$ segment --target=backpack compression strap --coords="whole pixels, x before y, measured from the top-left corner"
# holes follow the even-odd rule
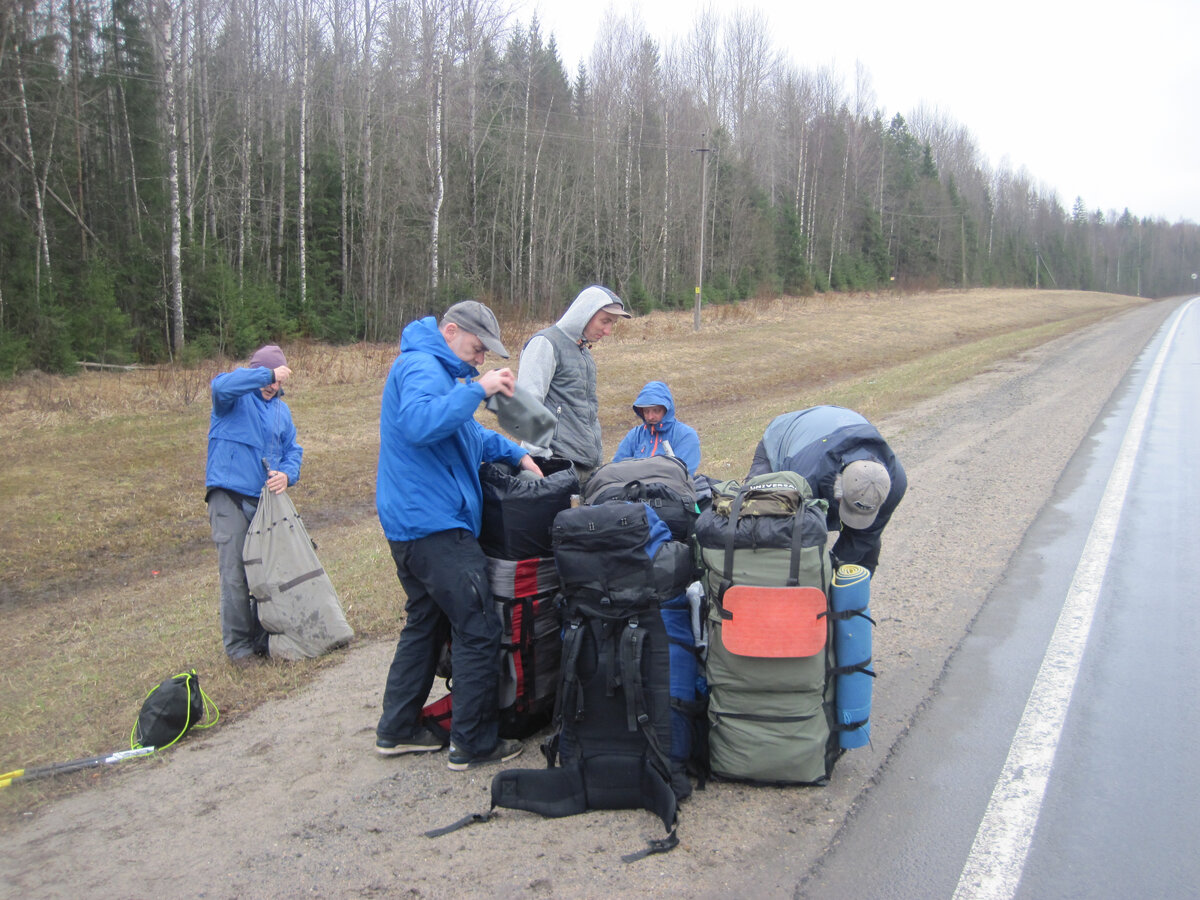
[[[721,604],[725,591],[732,585],[734,548],[737,524],[744,494],[750,487],[744,484],[738,491],[731,504],[725,536],[724,559],[722,578],[716,602],[722,619],[728,620],[733,617]],[[794,515],[787,587],[798,587],[803,535],[803,517],[807,509],[807,504],[802,500]]]
[[[737,525],[744,492],[747,488],[743,486],[737,492],[732,501],[727,521],[727,527],[725,535],[724,558],[722,577],[715,602],[721,619],[731,619],[732,615],[725,610],[722,603],[725,592],[732,584],[734,547]]]

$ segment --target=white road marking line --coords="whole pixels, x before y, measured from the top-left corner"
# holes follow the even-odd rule
[[[1005,762],[959,879],[953,900],[1007,900],[1015,896],[1032,840],[1108,562],[1134,464],[1164,362],[1183,316],[1199,298],[1192,298],[1178,312],[1151,369],[1135,407],[1054,632]]]

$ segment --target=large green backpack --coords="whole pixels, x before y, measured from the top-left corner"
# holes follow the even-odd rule
[[[826,501],[814,499],[807,481],[793,472],[762,474],[743,483],[732,481],[713,484],[713,503],[698,519],[695,532],[704,569],[705,592],[710,601],[706,675],[709,688],[709,764],[714,776],[754,782],[794,784],[825,784],[839,752],[835,722],[833,673],[836,666],[828,599],[833,567],[827,550]]]

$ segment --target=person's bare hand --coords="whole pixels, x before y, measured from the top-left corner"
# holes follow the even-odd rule
[[[270,471],[266,480],[266,485],[272,493],[279,494],[285,491],[288,486],[288,477],[285,472],[277,471]]]
[[[544,473],[533,459],[531,455],[527,454],[520,460],[520,468],[531,472],[535,474],[539,477],[544,477]]]
[[[480,377],[477,382],[485,391],[485,396],[489,397],[498,392],[508,397],[514,396],[515,378],[510,368],[489,370]]]
[[[282,384],[291,377],[292,371],[288,366],[283,365],[274,369],[273,372],[275,381]]]

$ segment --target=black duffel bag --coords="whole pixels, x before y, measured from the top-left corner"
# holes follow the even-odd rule
[[[479,470],[483,498],[482,523],[479,543],[486,556],[502,560],[520,560],[552,556],[551,527],[556,515],[570,506],[571,495],[580,493],[580,483],[572,461],[562,458],[550,457],[535,460],[543,472],[543,479],[519,474],[521,470],[503,463],[484,463]]]

